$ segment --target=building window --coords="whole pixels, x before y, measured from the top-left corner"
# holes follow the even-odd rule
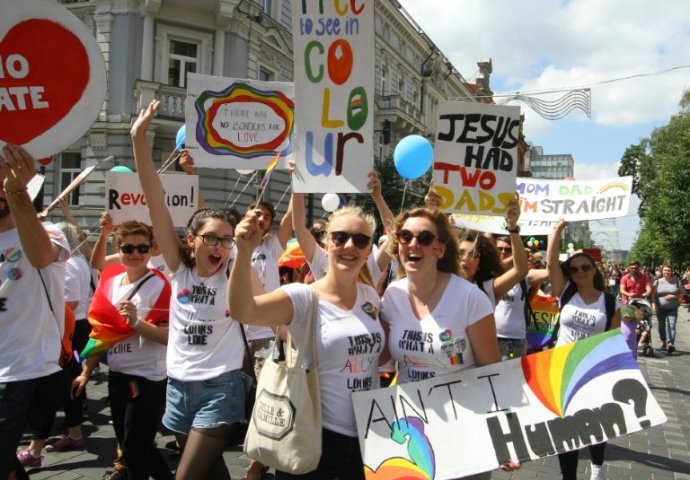
[[[187,73],[197,73],[199,61],[199,45],[195,43],[191,43],[180,40],[170,39],[168,57],[168,79],[167,84],[169,85],[186,88],[186,83]]]
[[[273,0],[261,0],[260,2],[264,12],[268,15],[272,17],[273,17]]]
[[[60,155],[60,184],[57,191],[62,192],[81,172],[81,154],[78,152],[65,152]],[[71,206],[79,206],[79,186],[69,195],[68,204]]]
[[[210,74],[212,62],[212,44],[213,38],[212,33],[201,32],[167,25],[158,25],[156,64],[156,80],[164,84],[185,89],[187,85],[187,73],[195,73]]]
[[[271,71],[264,67],[259,67],[258,74],[258,80],[263,81],[274,81],[275,79],[275,72]]]

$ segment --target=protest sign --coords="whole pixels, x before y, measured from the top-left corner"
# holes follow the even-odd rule
[[[367,191],[368,175],[373,168],[373,141],[375,45],[374,28],[375,0],[360,0],[356,2],[296,2],[293,9],[293,36],[295,67],[296,108],[295,112],[297,131],[295,153],[296,162],[293,184],[294,191],[308,193],[342,193]]]
[[[185,147],[193,157],[196,167],[255,169],[265,169],[271,160],[279,154],[278,169],[287,169],[288,163],[293,157],[294,97],[294,83],[245,80],[189,73],[186,103],[186,130]]]
[[[109,171],[106,175],[106,209],[115,224],[130,220],[135,220],[152,225],[146,201],[136,174],[115,172]],[[198,208],[198,176],[194,175],[168,174],[170,175],[159,175],[164,189],[164,201],[170,212],[175,227],[186,227],[188,220]]]
[[[100,48],[92,34],[81,21],[64,7],[54,2],[42,0],[3,0],[0,22],[0,148],[7,143],[22,145],[35,158],[47,157],[63,150],[71,145],[85,133],[97,118],[102,108],[107,86],[104,61]]]
[[[513,199],[518,165],[518,146],[520,131],[520,108],[455,101],[439,102],[434,152],[433,177],[436,191],[441,197],[441,209],[448,212],[493,216],[504,216],[508,203]]]
[[[450,479],[492,470],[511,459],[523,462],[583,447],[664,423],[666,417],[648,387],[619,329],[614,330],[573,343],[524,357],[390,388],[353,393],[353,399],[366,479]]]
[[[628,214],[632,183],[632,177],[626,176],[592,180],[552,180],[518,177],[514,188],[520,194],[521,214],[519,223],[522,235],[547,235],[551,233],[554,224],[561,218],[570,221],[594,220],[620,217]],[[504,218],[485,215],[454,214],[455,225],[484,232],[508,235]]]

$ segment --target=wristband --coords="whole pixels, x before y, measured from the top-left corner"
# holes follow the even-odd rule
[[[131,328],[136,328],[136,326],[140,323],[140,319],[141,318],[137,317],[135,322],[131,325]]]
[[[9,195],[18,195],[24,192],[26,192],[29,190],[26,188],[20,190],[14,191],[5,190],[5,193]]]
[[[511,229],[512,228],[507,228],[507,231],[512,234],[515,233],[520,233],[520,227],[518,224],[517,226]]]

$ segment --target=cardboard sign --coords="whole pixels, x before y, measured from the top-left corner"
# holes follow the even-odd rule
[[[294,84],[290,83],[253,81],[195,74],[189,74],[186,104],[186,131],[185,144],[198,167],[221,168],[264,169],[277,154],[281,154],[276,169],[287,169],[287,162],[293,158],[294,95]]]
[[[367,479],[451,479],[496,469],[508,460],[527,461],[583,447],[664,423],[667,419],[648,387],[619,330],[613,330],[575,343],[516,359],[391,388],[353,393],[353,399],[358,431]]]
[[[521,214],[519,222],[522,236],[550,234],[555,223],[561,218],[569,221],[595,220],[620,217],[628,214],[632,185],[632,176],[583,181],[571,180],[550,180],[518,177],[514,188],[520,194]],[[454,214],[455,225],[484,232],[508,235],[504,218],[485,215]]]
[[[296,2],[293,6],[293,33],[296,98],[296,165],[293,177],[293,191],[307,193],[332,193],[366,192],[369,172],[373,170],[373,145],[375,88],[375,45],[374,26],[375,0],[359,0],[355,2]]]
[[[102,108],[107,86],[104,59],[95,38],[82,22],[64,7],[56,3],[42,0],[3,0],[0,22],[0,148],[7,143],[22,145],[35,158],[47,157],[60,152],[71,145],[85,133],[97,118]]]
[[[106,180],[105,184],[106,192],[106,209],[115,224],[130,220],[135,220],[152,225],[146,201],[136,174],[113,172],[106,172]],[[175,227],[186,227],[188,220],[198,208],[198,176],[194,175],[169,174],[160,176],[164,191],[164,200],[170,212]]]
[[[520,130],[520,108],[455,101],[439,102],[434,152],[433,178],[437,193],[441,196],[441,209],[449,212],[493,216],[504,216],[508,203],[513,199],[518,165],[518,146]]]

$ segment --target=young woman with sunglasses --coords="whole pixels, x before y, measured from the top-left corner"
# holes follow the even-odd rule
[[[234,219],[227,210],[205,209],[197,211],[189,221],[184,246],[178,239],[170,213],[165,205],[162,185],[155,168],[146,135],[160,102],[155,99],[142,111],[131,129],[137,173],[146,198],[157,239],[166,264],[169,269],[172,292],[170,311],[170,329],[167,356],[168,381],[166,410],[163,419],[165,426],[173,431],[182,449],[182,454],[176,474],[176,479],[229,478],[229,474],[221,456],[239,423],[245,419],[244,404],[244,386],[240,375],[245,350],[239,324],[231,318],[227,309],[227,279],[231,249],[234,243]]]
[[[492,304],[479,288],[461,277],[458,261],[458,243],[446,215],[437,210],[418,208],[404,212],[398,216],[392,237],[390,251],[400,262],[407,277],[390,284],[384,294],[381,313],[382,321],[388,332],[388,347],[392,356],[399,364],[398,383],[408,383],[500,361],[496,338]],[[491,478],[491,471],[468,478],[478,479]],[[519,466],[512,464],[503,466],[502,470],[511,471]]]
[[[555,226],[549,238],[547,250],[547,267],[553,295],[562,299],[562,293],[568,288],[575,288],[576,292],[565,305],[561,305],[559,334],[556,346],[564,345],[605,331],[607,323],[606,302],[604,293],[606,289],[602,273],[597,269],[595,260],[589,255],[582,252],[573,254],[561,266],[559,262],[560,242],[561,233],[566,226],[566,221],[560,220]],[[591,461],[591,480],[604,480],[603,463],[606,443],[589,446]],[[576,479],[579,451],[575,450],[558,455],[562,475],[564,480]],[[620,306],[617,304],[615,313],[610,322],[610,328],[619,328],[621,324]]]
[[[137,221],[126,221],[116,227],[115,232],[119,262],[104,268],[89,311],[89,319],[103,324],[122,325],[125,321],[132,333],[117,341],[99,337],[101,330],[94,325],[94,335],[107,346],[109,371],[108,387],[113,425],[127,469],[127,479],[173,479],[173,474],[154,442],[158,426],[165,404],[167,376],[166,365],[170,295],[170,286],[163,273],[147,266],[151,256],[153,233],[151,227]],[[95,348],[86,359],[81,374],[72,384],[75,394],[82,391],[105,349]]]
[[[251,254],[262,236],[256,219],[250,212],[237,227],[237,254],[233,263],[228,289],[230,306],[233,317],[244,323],[277,327],[287,325],[294,342],[302,345],[311,301],[310,287],[315,290],[319,298],[315,328],[317,357],[322,410],[323,438],[321,459],[316,471],[300,476],[293,476],[286,472],[276,472],[276,479],[301,478],[319,480],[339,479],[346,480],[364,480],[364,470],[360,452],[351,393],[378,387],[378,373],[379,357],[384,348],[383,329],[378,318],[380,300],[373,286],[361,280],[368,277],[366,264],[371,248],[371,238],[375,228],[375,220],[357,207],[346,207],[333,213],[329,220],[324,238],[328,267],[324,276],[309,286],[298,283],[283,286],[278,289],[260,296],[254,296],[248,286],[252,271],[250,262]],[[309,364],[313,357],[308,350],[306,357]]]

